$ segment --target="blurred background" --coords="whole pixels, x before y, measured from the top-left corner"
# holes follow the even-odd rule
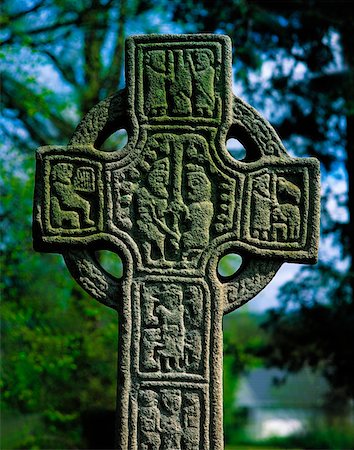
[[[142,33],[181,33],[209,32],[228,34],[233,40],[234,92],[259,110],[276,128],[292,156],[316,156],[321,161],[322,181],[322,225],[319,263],[314,266],[284,265],[272,283],[250,303],[224,318],[224,427],[226,449],[282,448],[313,449],[350,449],[354,447],[354,304],[353,300],[354,192],[354,10],[352,1],[325,1],[307,0],[285,1],[206,0],[4,0],[1,13],[2,114],[0,119],[1,139],[2,239],[1,243],[2,299],[1,384],[1,449],[65,449],[112,448],[116,380],[117,319],[115,313],[89,298],[70,277],[60,255],[34,253],[32,249],[31,222],[36,147],[49,144],[65,145],[83,114],[99,101],[124,86],[124,40],[128,35]],[[123,274],[118,256],[102,251],[100,257],[103,266],[117,277]],[[123,147],[128,138],[122,130],[104,144],[107,151]],[[237,269],[241,258],[236,255],[220,263],[220,270],[227,274]],[[231,140],[227,143],[230,154],[239,159],[244,150],[239,142]]]

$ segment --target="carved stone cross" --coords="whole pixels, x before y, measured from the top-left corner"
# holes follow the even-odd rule
[[[284,261],[310,263],[316,262],[319,232],[319,163],[313,159],[290,158],[272,127],[251,107],[231,93],[231,41],[224,35],[199,35],[135,36],[126,41],[127,88],[98,104],[83,118],[67,147],[43,147],[38,150],[34,221],[34,245],[36,250],[62,253],[70,272],[80,285],[95,298],[119,312],[118,438],[117,447],[122,450],[223,450],[222,403],[222,317],[252,298],[268,284]],[[124,262],[124,277],[118,280],[103,270],[95,257],[95,250],[108,249],[119,254]],[[223,279],[217,272],[218,260],[230,251],[242,254],[243,264],[235,276]],[[99,147],[113,133],[122,128],[128,129],[129,141],[122,151],[102,152]],[[225,146],[226,138],[236,137],[246,148],[246,157],[243,161],[233,160]]]

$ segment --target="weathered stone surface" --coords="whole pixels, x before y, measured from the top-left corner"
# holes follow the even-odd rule
[[[43,147],[38,150],[34,219],[34,245],[37,250],[62,253],[70,271],[79,284],[96,299],[119,312],[118,448],[128,450],[206,449],[218,450],[223,448],[222,425],[222,317],[252,298],[270,281],[284,261],[310,263],[316,262],[319,230],[319,163],[315,160],[290,158],[272,127],[254,109],[231,93],[231,45],[227,36],[187,35],[165,36],[150,35],[130,38],[127,42],[127,88],[98,104],[82,120],[67,147]],[[120,254],[124,263],[124,277],[120,281],[106,273],[95,259],[94,250],[109,249]],[[217,273],[217,261],[227,252],[237,252],[243,256],[243,265],[234,277],[222,278]],[[109,153],[98,150],[107,137],[120,128],[128,129],[129,141],[123,150]],[[243,161],[236,161],[228,153],[224,144],[229,137],[235,137],[244,144],[247,154]]]

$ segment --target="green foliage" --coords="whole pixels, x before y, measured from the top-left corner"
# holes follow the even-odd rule
[[[262,320],[260,315],[249,313],[246,310],[241,312],[237,311],[226,316],[223,321],[224,339],[223,372],[224,382],[224,398],[223,402],[224,410],[224,427],[225,439],[226,445],[239,442],[240,432],[245,424],[247,417],[244,410],[238,408],[235,402],[235,394],[239,385],[240,376],[248,370],[262,365],[262,360],[254,355],[256,349],[258,349],[262,342],[266,341],[267,337],[264,333],[259,332],[259,326]]]
[[[117,352],[117,321],[115,313],[94,302],[76,286],[67,271],[61,257],[53,255],[41,255],[33,252],[31,238],[32,180],[23,174],[4,170],[2,179],[4,199],[2,209],[4,238],[1,258],[2,274],[2,347],[3,351],[2,382],[3,392],[2,399],[3,407],[27,414],[35,414],[36,420],[32,432],[23,435],[24,441],[16,444],[18,448],[64,448],[60,440],[64,430],[67,439],[66,448],[74,448],[80,441],[80,415],[82,411],[98,408],[114,408]],[[46,428],[46,433],[40,432],[42,426]]]

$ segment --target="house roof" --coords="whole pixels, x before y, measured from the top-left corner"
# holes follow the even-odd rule
[[[294,374],[287,374],[287,372],[277,369],[257,368],[241,378],[235,401],[237,406],[241,406],[253,408],[259,407],[280,408],[313,408],[320,407],[323,403],[324,396],[329,389],[328,384],[324,378],[308,369],[305,369],[298,373]],[[277,380],[283,380],[285,377],[285,382],[277,382]]]

